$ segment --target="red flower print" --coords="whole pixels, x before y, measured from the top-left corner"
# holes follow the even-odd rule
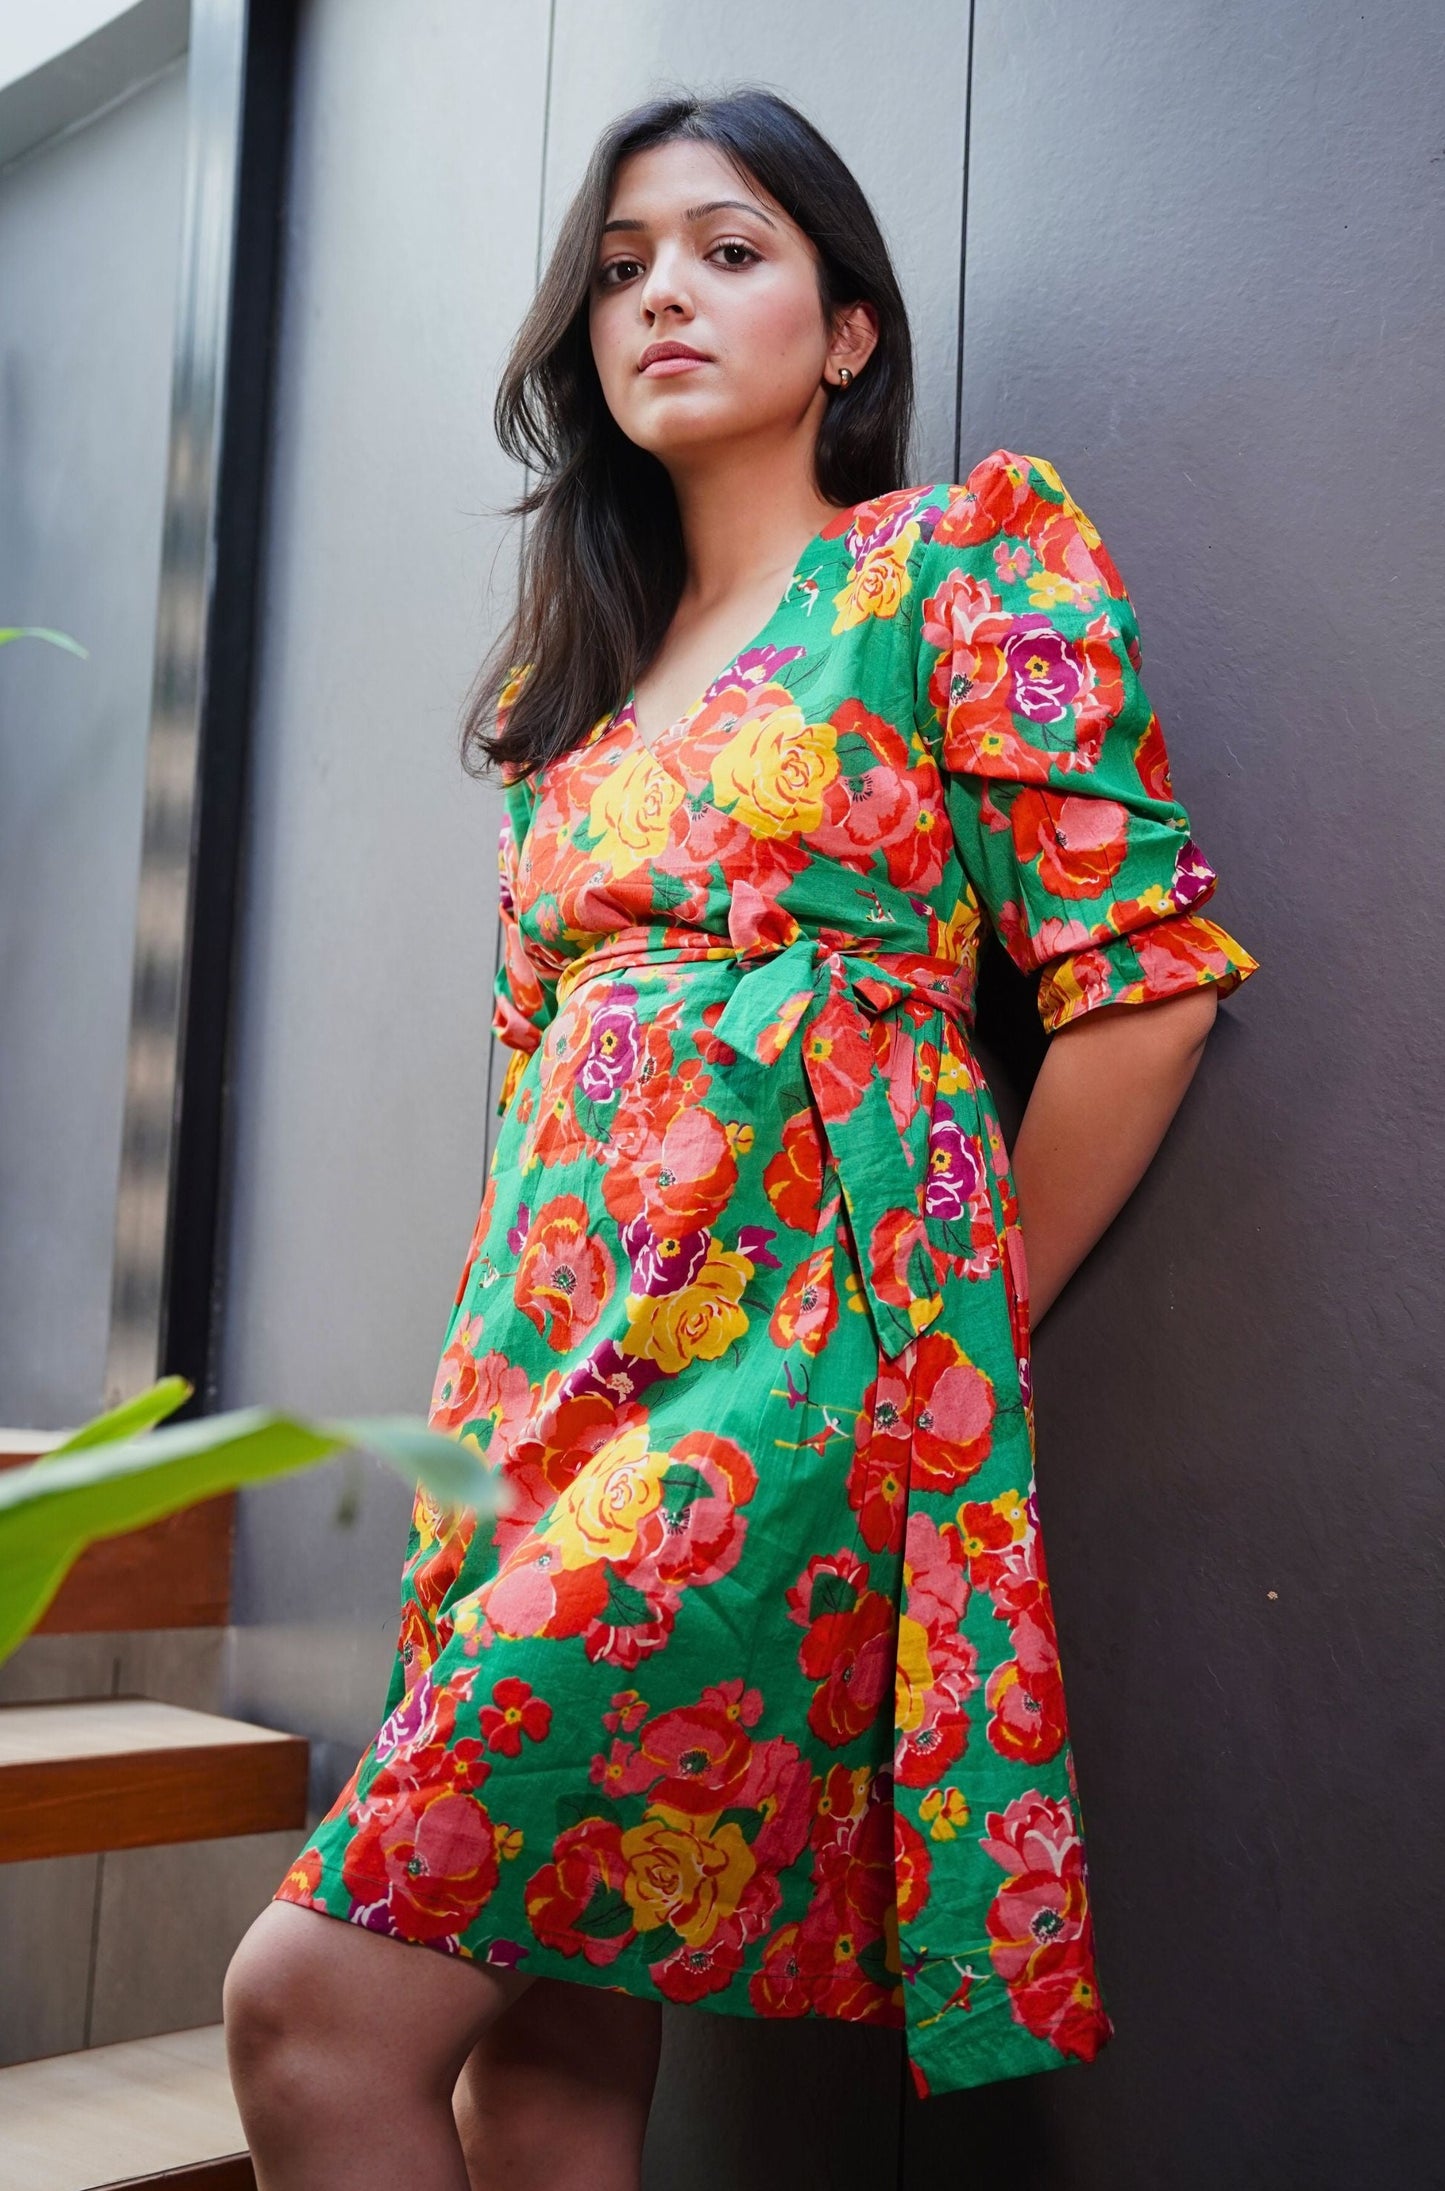
[[[1162,996],[1193,985],[1203,969],[1217,974],[1223,971],[1228,959],[1215,924],[1200,916],[1179,915],[1133,933],[1130,938],[1143,975],[1147,994]]]
[[[808,1630],[799,1648],[799,1663],[808,1678],[818,1684],[808,1714],[809,1726],[832,1747],[840,1747],[871,1724],[891,1680],[893,1611],[888,1599],[868,1586],[866,1565],[847,1550],[814,1557],[786,1595],[790,1616]]]
[[[615,1183],[615,1191],[607,1196],[608,1206],[619,1223],[644,1213],[652,1233],[665,1239],[708,1229],[722,1216],[736,1184],[736,1160],[723,1125],[711,1111],[698,1107],[678,1113],[661,1132],[654,1131],[646,1147],[638,1149],[634,1178],[623,1177],[625,1168],[619,1165],[605,1175],[605,1183]]]
[[[649,1974],[666,1998],[679,2003],[693,2003],[728,1986],[742,1965],[744,1942],[744,1923],[737,1914],[722,1921],[706,1941],[696,1942],[681,1939],[671,1954],[649,1965]]]
[[[460,1319],[438,1366],[428,1416],[430,1427],[446,1433],[455,1431],[481,1410],[480,1375],[475,1349],[482,1335],[482,1320],[479,1315]]]
[[[323,1871],[323,1860],[318,1849],[309,1846],[293,1863],[278,1891],[278,1897],[307,1907],[313,1904]]]
[[[840,518],[831,519],[824,531],[825,538],[834,536],[844,529],[851,535],[850,544],[859,556],[898,532],[920,503],[921,497],[917,488],[903,488],[886,491],[859,504],[846,527]]]
[[[959,1525],[972,1584],[994,1597],[996,1611],[1007,1618],[1007,1608],[997,1593],[1005,1578],[1026,1578],[1031,1596],[1039,1573],[1035,1558],[1037,1538],[1027,1499],[1014,1489],[989,1502],[964,1502],[959,1509]]]
[[[490,1176],[486,1185],[454,1299],[454,1306],[460,1306],[465,1294],[470,1277],[489,1232],[497,1191],[495,1176]]]
[[[601,1966],[611,1963],[635,1936],[632,1913],[623,1891],[629,1868],[622,1851],[620,1830],[614,1823],[595,1817],[565,1830],[554,1843],[553,1858],[528,1881],[525,1898],[526,1915],[539,1942],[572,1957],[580,1952],[589,1963]]]
[[[991,1450],[996,1406],[993,1383],[966,1355],[951,1335],[934,1330],[924,1333],[917,1342],[913,1399],[914,1443],[913,1485],[924,1491],[950,1491],[976,1474]]]
[[[465,1432],[483,1452],[489,1452],[502,1432],[501,1444],[526,1421],[532,1392],[525,1370],[494,1350],[481,1355],[474,1352],[482,1337],[482,1318],[473,1317],[458,1325],[440,1366],[429,1418],[430,1427],[446,1432]]]
[[[895,1550],[901,1538],[911,1454],[909,1375],[898,1359],[881,1361],[878,1376],[866,1390],[854,1432],[856,1452],[848,1483],[848,1502],[860,1516],[860,1533],[871,1551]]]
[[[968,1739],[967,1700],[978,1685],[978,1650],[959,1627],[969,1596],[961,1540],[950,1524],[940,1528],[921,1509],[909,1517],[904,1573],[904,1603],[899,1623],[895,1669],[895,1774],[900,1785],[921,1786],[935,1784],[962,1754]]]
[[[993,1964],[1008,1988],[1013,2012],[1022,2025],[1066,2054],[1091,2062],[1113,2027],[1101,2004],[1095,1980],[1092,1929],[1082,1848],[1068,1803],[1031,1792],[1014,1800],[1003,1813],[989,1812],[982,1848],[1009,1873],[987,1915]]]
[[[559,1547],[543,1538],[531,1537],[510,1554],[494,1578],[477,1593],[477,1611],[485,1613],[497,1633],[506,1637],[539,1636],[560,1637],[579,1634],[603,1611],[607,1601],[607,1568],[603,1562],[566,1565]]]
[[[689,1816],[711,1816],[736,1803],[752,1764],[752,1743],[741,1721],[714,1704],[699,1703],[664,1713],[644,1726],[626,1767],[611,1783],[615,1793],[647,1792],[650,1802]]]
[[[1067,1737],[1067,1719],[1052,1609],[1047,1589],[1035,1578],[1026,1595],[1020,1582],[1015,1582],[1013,1603],[996,1605],[996,1610],[1009,1618],[1014,1658],[995,1667],[985,1698],[990,1712],[989,1739],[1000,1754],[1027,1765],[1041,1764],[1056,1755]]]
[[[1078,605],[1092,607],[1097,597],[1106,593],[1127,599],[1124,583],[1104,543],[1078,506],[1067,499],[1061,507],[1039,500],[1036,504],[1027,530],[1042,569],[1070,580]]]
[[[1050,894],[1059,898],[1096,898],[1102,895],[1122,865],[1128,846],[1128,811],[1116,802],[1096,797],[1066,796],[1025,786],[1015,795],[1008,813],[1018,858],[1023,863],[1037,861],[1040,881]]]
[[[811,847],[843,865],[867,873],[880,851],[885,859],[889,881],[897,888],[923,893],[935,889],[942,875],[949,839],[941,782],[931,758],[914,768],[907,743],[886,720],[849,699],[836,710],[832,719],[838,734],[842,772],[825,790],[823,823],[807,837]]]
[[[731,895],[728,914],[729,939],[740,955],[784,950],[796,940],[800,932],[798,922],[779,905],[775,894],[761,891],[753,881],[744,879],[736,884]]]
[[[423,1616],[435,1622],[460,1573],[475,1532],[475,1516],[469,1512],[438,1516],[437,1531],[429,1545],[424,1541],[418,1556],[408,1575],[415,1601]]]
[[[648,757],[625,705],[528,778],[508,773],[498,1026],[516,1052],[432,1400],[434,1424],[473,1443],[505,1499],[477,1516],[416,1497],[387,1720],[282,1891],[341,1918],[505,1970],[547,1965],[619,1991],[751,2015],[832,2017],[897,2030],[909,1992],[926,2091],[1090,2055],[1103,2040],[1058,1651],[1032,1494],[1028,1274],[1006,1143],[973,1040],[978,959],[991,932],[1036,985],[1047,1030],[1092,1007],[1239,980],[1253,963],[1204,916],[1215,880],[1168,788],[1168,753],[1141,689],[1133,613],[1092,527],[1043,461],[999,450],[962,483],[899,490],[842,509],[798,564],[776,617]]]
[[[935,541],[961,547],[988,539],[997,532],[1021,532],[1027,514],[1039,500],[1027,463],[1003,462],[991,457],[974,469],[968,484],[954,486],[933,534]]]
[[[1031,1767],[1045,1762],[1057,1754],[1068,1734],[1062,1685],[1056,1661],[1050,1666],[1030,1669],[1017,1657],[996,1667],[987,1685],[986,1702],[991,1715],[988,1731],[990,1741],[1001,1755]]]
[[[767,1943],[761,1968],[749,1982],[749,2000],[763,2017],[802,2017],[812,2012],[815,1986],[827,1959],[826,1944],[806,1938],[801,1924],[793,1923],[783,1926]]]
[[[505,1678],[494,1686],[491,1704],[482,1708],[479,1717],[482,1735],[489,1748],[497,1753],[514,1757],[520,1754],[523,1736],[537,1743],[546,1738],[552,1717],[552,1708],[545,1700],[535,1696],[529,1684],[517,1678]]]
[[[888,1305],[908,1310],[916,1303],[925,1302],[937,1294],[939,1269],[924,1226],[915,1207],[888,1211],[874,1226],[867,1242],[868,1268],[879,1297]]]
[[[867,1588],[869,1571],[866,1563],[847,1549],[834,1554],[814,1556],[786,1594],[790,1618],[805,1627],[826,1613],[849,1609],[857,1600],[860,1590]]]
[[[795,1269],[769,1321],[769,1333],[781,1352],[798,1344],[809,1357],[819,1355],[838,1322],[838,1302],[833,1277],[833,1250],[829,1245],[815,1252]]]
[[[733,1440],[697,1430],[678,1440],[664,1462],[658,1502],[638,1525],[635,1551],[625,1564],[632,1579],[639,1582],[645,1570],[669,1591],[708,1584],[731,1570],[742,1551],[747,1519],[739,1511],[757,1490],[757,1472],[745,1451]]]
[[[893,1814],[894,1838],[894,1872],[899,1923],[909,1923],[919,1916],[927,1905],[930,1889],[931,1857],[927,1842],[910,1820],[895,1807]]]
[[[496,1887],[498,1871],[495,1831],[487,1810],[470,1788],[448,1777],[438,1756],[430,1777],[420,1785],[395,1786],[382,1774],[360,1805],[357,1830],[346,1851],[342,1873],[347,1890],[361,1907],[353,1919],[415,1943],[453,1938],[472,1923]]]
[[[854,1112],[872,1076],[872,1053],[854,1007],[832,998],[817,1014],[802,1037],[809,1081],[823,1118],[831,1124],[847,1118]]]
[[[1154,800],[1172,802],[1174,798],[1169,759],[1159,719],[1151,708],[1148,721],[1135,749],[1134,760],[1146,796]]]
[[[409,1690],[421,1673],[430,1668],[438,1654],[439,1646],[436,1633],[417,1600],[409,1595],[404,1601],[398,1630],[397,1651],[403,1670],[404,1686]]]
[[[783,1224],[813,1234],[818,1222],[823,1179],[823,1153],[821,1140],[810,1109],[805,1108],[791,1115],[782,1129],[780,1148],[764,1168],[764,1188],[772,1208]]]
[[[564,1353],[580,1343],[593,1328],[616,1282],[611,1254],[600,1237],[588,1230],[591,1221],[586,1205],[575,1196],[562,1195],[545,1205],[533,1219],[513,1283],[515,1302],[553,1349]]]
[[[646,1703],[634,1688],[612,1694],[611,1709],[603,1714],[603,1723],[610,1729],[632,1731],[645,1719],[647,1712]]]
[[[871,1417],[861,1413],[855,1426],[856,1451],[846,1487],[849,1504],[858,1515],[860,1534],[871,1552],[895,1551],[901,1542],[906,1512],[906,1445],[901,1465],[897,1455],[898,1440],[874,1435]]]

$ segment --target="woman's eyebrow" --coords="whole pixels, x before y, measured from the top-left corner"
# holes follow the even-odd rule
[[[776,227],[776,223],[757,205],[744,201],[725,199],[717,199],[684,209],[683,218],[687,223],[694,223],[719,210],[739,210],[752,215],[771,227]],[[637,232],[646,228],[647,223],[637,219],[616,219],[605,222],[602,233]]]

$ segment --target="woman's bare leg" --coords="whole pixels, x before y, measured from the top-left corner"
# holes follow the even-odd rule
[[[661,2034],[661,2004],[578,1983],[539,1978],[483,2035],[472,2051],[456,2089],[455,2108],[472,2191],[639,2191],[642,2147],[657,2073]]]
[[[272,1902],[250,1928],[227,1972],[224,2010],[231,2076],[262,2191],[470,2191],[451,2099],[463,2065],[488,2027],[533,1981],[522,1976],[394,1940],[297,1905]]]

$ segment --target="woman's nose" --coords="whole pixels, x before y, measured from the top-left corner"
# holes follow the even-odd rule
[[[654,317],[669,311],[691,317],[692,305],[681,254],[665,249],[659,252],[647,274],[639,293],[642,310]]]

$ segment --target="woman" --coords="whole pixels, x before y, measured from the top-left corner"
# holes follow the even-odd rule
[[[539,468],[519,606],[468,732],[506,777],[498,1031],[512,1048],[498,1149],[453,1313],[432,1419],[481,1445],[512,1494],[496,1524],[416,1505],[387,1723],[232,1965],[226,2006],[235,2078],[262,2186],[636,2186],[664,1999],[765,2018],[814,2014],[900,2027],[923,2094],[1091,2059],[1111,2030],[1094,1971],[1085,1861],[1033,1483],[1028,1332],[1147,1166],[1194,1072],[1218,1002],[1256,963],[1200,910],[1213,891],[1139,679],[1135,617],[1100,537],[1046,461],[995,450],[958,483],[905,485],[912,384],[907,322],[883,241],[853,178],[803,117],[768,93],[649,104],[603,137],[512,357],[497,408],[503,445]],[[1050,1045],[1010,1160],[969,1040],[975,960],[985,917],[1038,988]]]

